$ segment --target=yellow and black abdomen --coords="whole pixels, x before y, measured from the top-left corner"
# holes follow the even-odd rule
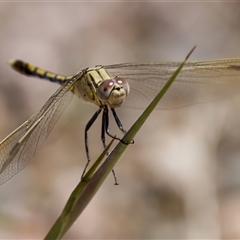
[[[10,60],[9,63],[10,66],[15,70],[20,73],[25,75],[30,76],[36,77],[44,79],[49,80],[52,82],[56,82],[57,83],[62,84],[68,80],[72,79],[73,76],[66,76],[58,74],[53,73],[49,71],[44,70],[40,68],[20,60]]]

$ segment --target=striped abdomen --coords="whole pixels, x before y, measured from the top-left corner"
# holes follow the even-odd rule
[[[73,79],[71,78],[74,76],[66,76],[58,74],[53,73],[42,69],[28,63],[24,62],[20,60],[10,60],[9,63],[10,66],[15,70],[22,74],[29,76],[39,77],[40,78],[49,80],[52,82],[56,82],[62,84],[67,80]]]

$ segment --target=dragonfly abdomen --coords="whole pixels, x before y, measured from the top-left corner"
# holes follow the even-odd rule
[[[53,73],[49,71],[44,70],[40,68],[20,60],[10,60],[9,63],[10,66],[15,70],[20,73],[25,75],[30,76],[36,77],[49,80],[52,82],[56,82],[62,84],[67,80],[69,80],[73,77],[71,76],[66,76],[58,74]]]

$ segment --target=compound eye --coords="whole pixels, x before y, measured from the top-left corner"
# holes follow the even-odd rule
[[[127,95],[129,94],[130,90],[130,88],[128,82],[123,78],[118,76],[115,78],[115,82],[124,89]]]
[[[114,81],[111,79],[107,80],[105,80],[99,85],[97,90],[97,94],[101,101],[102,100],[107,100],[109,97],[113,88],[114,88]]]

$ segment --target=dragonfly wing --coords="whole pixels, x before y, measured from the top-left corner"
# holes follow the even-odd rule
[[[72,99],[73,93],[70,91],[72,86],[78,79],[73,79],[69,81],[64,84],[52,95],[39,112],[35,114],[31,117],[24,123],[0,143],[0,184],[2,184],[8,180],[25,167],[34,156],[41,146],[42,144],[49,134],[56,122]]]
[[[227,59],[223,60],[218,60],[198,62],[187,62],[180,73],[157,107],[159,109],[165,109],[181,107],[199,103],[208,102],[219,100],[240,92],[240,59]],[[125,64],[103,66],[110,73],[112,77],[121,76],[127,80],[130,86],[130,93],[123,105],[134,107],[146,108],[150,102],[157,94],[178,67],[179,67],[180,63],[176,62],[169,63]]]

